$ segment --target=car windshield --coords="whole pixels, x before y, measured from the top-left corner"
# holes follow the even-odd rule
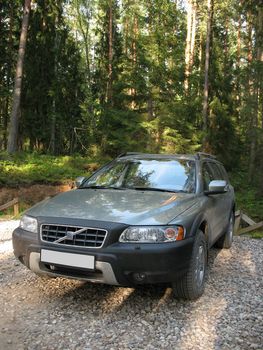
[[[194,161],[182,159],[136,159],[132,160],[128,159],[117,159],[117,160],[105,166],[85,181],[81,188],[97,187],[98,188],[130,189],[139,190],[137,189],[167,191],[191,193],[195,192],[195,165]]]

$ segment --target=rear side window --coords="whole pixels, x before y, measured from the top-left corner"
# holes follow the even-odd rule
[[[229,179],[226,171],[223,165],[219,164],[218,165],[218,166],[222,175],[222,179],[228,182],[229,182]]]
[[[223,180],[223,176],[220,169],[219,170],[219,166],[215,163],[210,162],[208,163],[211,170],[213,174],[213,179],[216,180]]]
[[[214,175],[211,169],[208,164],[209,163],[203,163],[202,169],[202,173],[204,188],[204,190],[208,190],[209,188],[209,183],[213,180],[215,180]]]

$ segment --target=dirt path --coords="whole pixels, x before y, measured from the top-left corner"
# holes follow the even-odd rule
[[[196,350],[229,349],[242,350],[251,349],[262,350],[263,338],[262,316],[263,312],[263,287],[262,283],[263,241],[236,237],[233,246],[230,250],[210,250],[209,268],[205,293],[200,299],[194,302],[189,302],[173,299],[171,289],[167,286],[148,286],[135,289],[85,283],[61,278],[55,279],[40,279],[13,258],[11,241],[0,242],[0,300],[1,306],[0,329],[0,350],[13,350],[91,349],[159,349]]]

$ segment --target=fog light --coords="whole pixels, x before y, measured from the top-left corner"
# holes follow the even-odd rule
[[[139,272],[141,273],[133,273],[133,279],[137,282],[143,282],[145,280],[146,276],[146,275],[147,274],[143,273]]]

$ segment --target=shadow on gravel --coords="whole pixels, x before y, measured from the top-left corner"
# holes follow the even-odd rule
[[[229,250],[223,250],[218,263],[215,267],[214,275],[217,277],[217,293],[219,293],[224,297],[225,305],[223,311],[216,321],[215,326],[215,331],[216,337],[214,341],[214,349],[245,349],[249,348],[258,350],[262,349],[263,339],[262,332],[263,326],[262,322],[263,306],[262,260],[257,258],[256,251],[261,249],[257,245],[262,243],[260,241],[244,240],[240,241],[234,241],[232,248]]]
[[[69,318],[76,313],[85,315],[85,319],[92,322],[99,328],[105,328],[105,332],[111,325],[126,322],[132,326],[132,332],[136,334],[138,338],[145,339],[145,334],[148,334],[149,342],[153,344],[152,341],[158,338],[156,334],[164,334],[164,340],[169,336],[174,345],[174,349],[187,349],[194,348],[212,349],[211,346],[216,340],[215,326],[218,318],[224,311],[226,304],[223,296],[219,294],[211,295],[211,291],[205,293],[203,297],[196,301],[191,302],[182,300],[177,300],[173,297],[172,290],[168,284],[156,285],[138,286],[135,288],[129,288],[87,283],[81,283],[77,284],[72,284],[72,287],[54,296],[54,304],[59,305],[63,302],[66,306],[62,313],[65,318]],[[218,278],[214,275],[213,268],[218,256],[221,251],[217,249],[211,249],[209,256],[209,264],[207,281]],[[207,314],[209,311],[206,306],[212,297],[217,306],[211,316]],[[60,279],[62,289],[67,280]],[[204,333],[199,340],[198,333]],[[202,323],[208,331],[202,328]],[[55,308],[53,303],[50,307]],[[45,297],[49,297],[47,292]],[[130,337],[128,341],[133,341]]]
[[[87,282],[81,282],[79,285],[58,297],[67,299],[69,298],[74,300],[75,304],[82,303],[79,308],[82,308],[91,301],[96,303],[99,310],[104,313],[115,313],[130,307],[136,308],[136,305],[145,305],[147,310],[157,310],[167,304],[172,303],[175,305],[179,303],[190,303],[182,300],[177,300],[173,297],[172,290],[169,284],[145,285],[139,285],[134,288],[122,287],[99,284],[95,284]],[[215,260],[220,252],[218,249],[211,249],[209,256],[208,276],[210,274]]]
[[[98,284],[93,284],[87,282],[75,287],[59,297],[65,300],[69,299],[74,301],[75,310],[86,310],[92,314],[93,312],[91,305],[96,305],[96,314],[118,314],[122,312],[126,313],[125,309],[135,309],[140,306],[140,310],[144,304],[148,310],[157,308],[160,301],[166,295],[167,289],[167,285],[155,285],[139,286],[135,288],[130,288]]]

